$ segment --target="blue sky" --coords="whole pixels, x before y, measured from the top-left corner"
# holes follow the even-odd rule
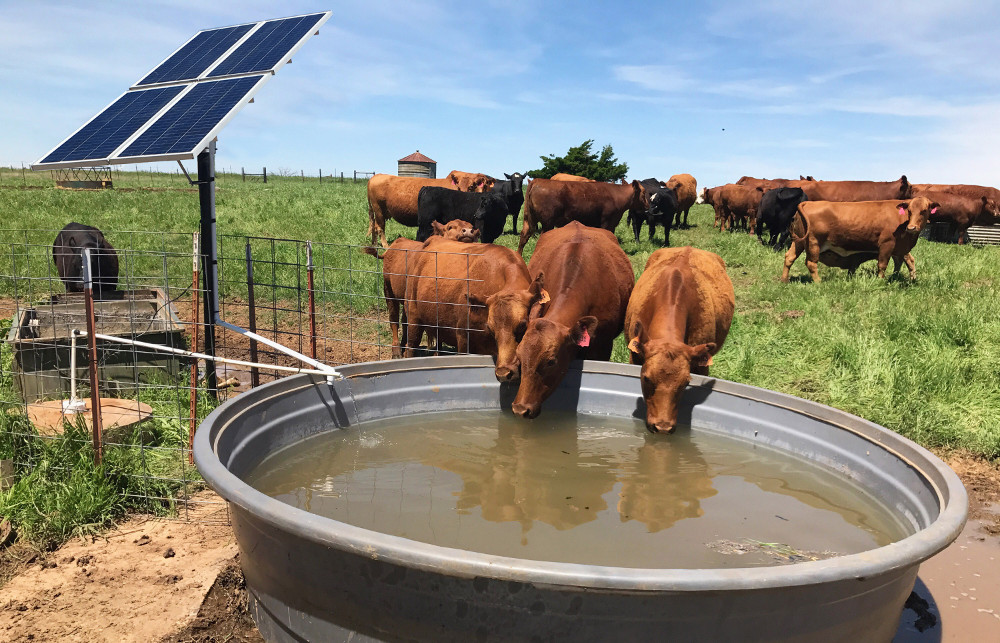
[[[198,30],[324,10],[335,12],[329,22],[221,133],[217,164],[229,168],[268,166],[269,170],[396,172],[396,160],[418,149],[439,162],[439,174],[456,169],[494,174],[539,168],[541,154],[561,154],[586,139],[613,145],[617,158],[630,164],[630,179],[690,172],[703,187],[737,180],[741,175],[892,180],[905,172],[913,182],[963,182],[997,185],[1000,167],[1000,3],[963,0],[943,2],[814,1],[749,3],[721,1],[673,3],[368,1],[340,3],[179,0],[95,3],[6,0],[0,3],[0,72],[2,79],[0,164],[33,163],[160,62]]]

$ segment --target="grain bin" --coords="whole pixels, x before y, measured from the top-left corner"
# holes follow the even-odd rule
[[[422,154],[417,150],[412,154],[403,158],[398,160],[398,168],[397,172],[399,176],[412,177],[436,178],[436,163],[437,162]]]

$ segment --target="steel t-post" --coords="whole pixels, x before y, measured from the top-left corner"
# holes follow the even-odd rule
[[[215,194],[215,159],[216,143],[213,139],[207,148],[198,154],[197,161],[201,223],[202,259],[203,266],[204,314],[205,331],[204,344],[204,353],[215,358],[215,321],[219,315],[218,276],[218,253],[216,227]],[[206,387],[213,398],[218,399],[216,364],[214,360],[206,360]]]

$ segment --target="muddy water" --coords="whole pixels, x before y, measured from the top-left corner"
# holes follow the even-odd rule
[[[321,434],[271,455],[246,481],[264,493],[305,510],[357,526],[441,546],[520,558],[628,567],[717,568],[771,565],[869,550],[902,538],[908,533],[876,499],[832,473],[781,453],[704,431],[682,431],[670,436],[649,434],[641,421],[550,412],[531,422],[496,412],[462,412],[411,416]]]

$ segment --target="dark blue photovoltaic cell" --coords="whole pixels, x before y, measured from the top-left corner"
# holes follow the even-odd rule
[[[128,92],[109,107],[95,117],[80,130],[43,159],[39,163],[50,163],[88,159],[107,159],[117,147],[144,125],[165,105],[183,90],[184,86],[174,86],[148,90]]]
[[[266,22],[229,56],[224,60],[210,73],[209,78],[223,75],[271,70],[316,24],[325,14],[319,13],[300,17],[275,20]]]
[[[139,82],[138,86],[171,81],[189,80],[196,78],[217,60],[257,23],[211,30],[200,32],[189,42]]]
[[[263,75],[209,82],[203,81],[195,86],[118,156],[128,157],[192,152],[204,138],[253,88]]]

